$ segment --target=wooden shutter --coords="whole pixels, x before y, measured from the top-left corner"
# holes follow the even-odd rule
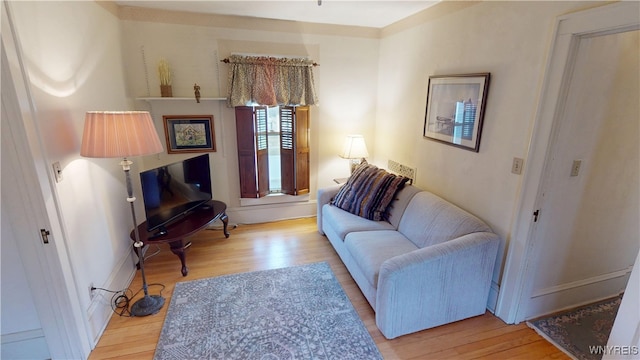
[[[293,195],[309,194],[310,183],[309,176],[309,106],[300,107],[280,106],[280,127],[281,137],[280,146],[282,193]]]
[[[310,192],[310,169],[309,171],[310,155],[309,151],[310,147],[310,124],[309,107],[307,106],[295,107],[295,132],[296,140],[295,144],[296,150],[296,195],[307,194]]]
[[[285,194],[296,195],[295,190],[295,163],[294,140],[294,107],[288,106],[280,106],[279,110],[280,126],[280,148],[281,170],[281,192]]]
[[[267,111],[266,107],[235,107],[236,119],[236,128],[237,142],[241,198],[256,198],[264,196],[268,193],[268,161],[267,138],[266,123],[267,125]]]
[[[258,107],[254,107],[254,112],[256,128],[256,153],[257,159],[258,193],[258,197],[266,196],[269,192],[269,174],[268,151],[268,139],[267,124],[268,120],[267,107],[263,106]]]

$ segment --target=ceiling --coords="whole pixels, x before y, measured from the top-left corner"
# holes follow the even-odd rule
[[[321,5],[318,5],[318,0],[302,0],[272,1],[268,0],[248,1],[243,0],[227,1],[214,0],[206,1],[166,1],[116,0],[116,4],[131,6],[169,10],[226,15],[233,15],[275,19],[305,22],[382,28],[421,11],[439,2],[440,0],[427,1],[421,0],[397,1],[373,0],[356,0],[352,1],[338,0],[321,0]]]

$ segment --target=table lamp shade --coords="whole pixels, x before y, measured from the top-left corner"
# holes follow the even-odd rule
[[[345,140],[343,151],[340,155],[342,158],[351,159],[358,159],[365,158],[369,156],[364,139],[363,135],[348,135]]]
[[[98,158],[122,158],[154,154],[162,152],[163,148],[149,112],[143,111],[91,111],[86,113],[80,156]]]

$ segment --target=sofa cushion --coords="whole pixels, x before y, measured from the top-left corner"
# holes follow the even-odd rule
[[[351,232],[373,230],[394,230],[393,226],[389,223],[385,221],[376,221],[368,220],[362,217],[352,214],[337,207],[327,204],[322,207],[322,215],[323,227],[331,227],[339,235],[341,240],[344,240],[346,235]]]
[[[378,277],[380,268],[383,262],[390,258],[417,250],[419,248],[399,232],[392,230],[384,230],[380,231],[366,231],[349,233],[345,239],[345,246],[367,280],[374,288],[377,288]]]
[[[389,173],[370,164],[364,163],[357,168],[332,201],[332,204],[353,214],[375,221],[386,220],[388,217],[387,208],[394,198],[397,191],[403,188],[408,178]]]
[[[476,217],[435,195],[426,191],[422,191],[413,196],[406,209],[401,219],[397,230],[400,232],[420,248],[444,242],[470,233],[479,232],[491,232],[491,230],[486,224]]]

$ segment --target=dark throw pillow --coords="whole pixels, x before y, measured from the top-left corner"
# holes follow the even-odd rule
[[[409,179],[405,177],[389,173],[370,164],[364,163],[357,167],[346,183],[342,186],[337,194],[332,201],[332,204],[344,210],[367,219],[378,221],[383,220],[387,220],[387,208],[399,190],[403,188]]]

